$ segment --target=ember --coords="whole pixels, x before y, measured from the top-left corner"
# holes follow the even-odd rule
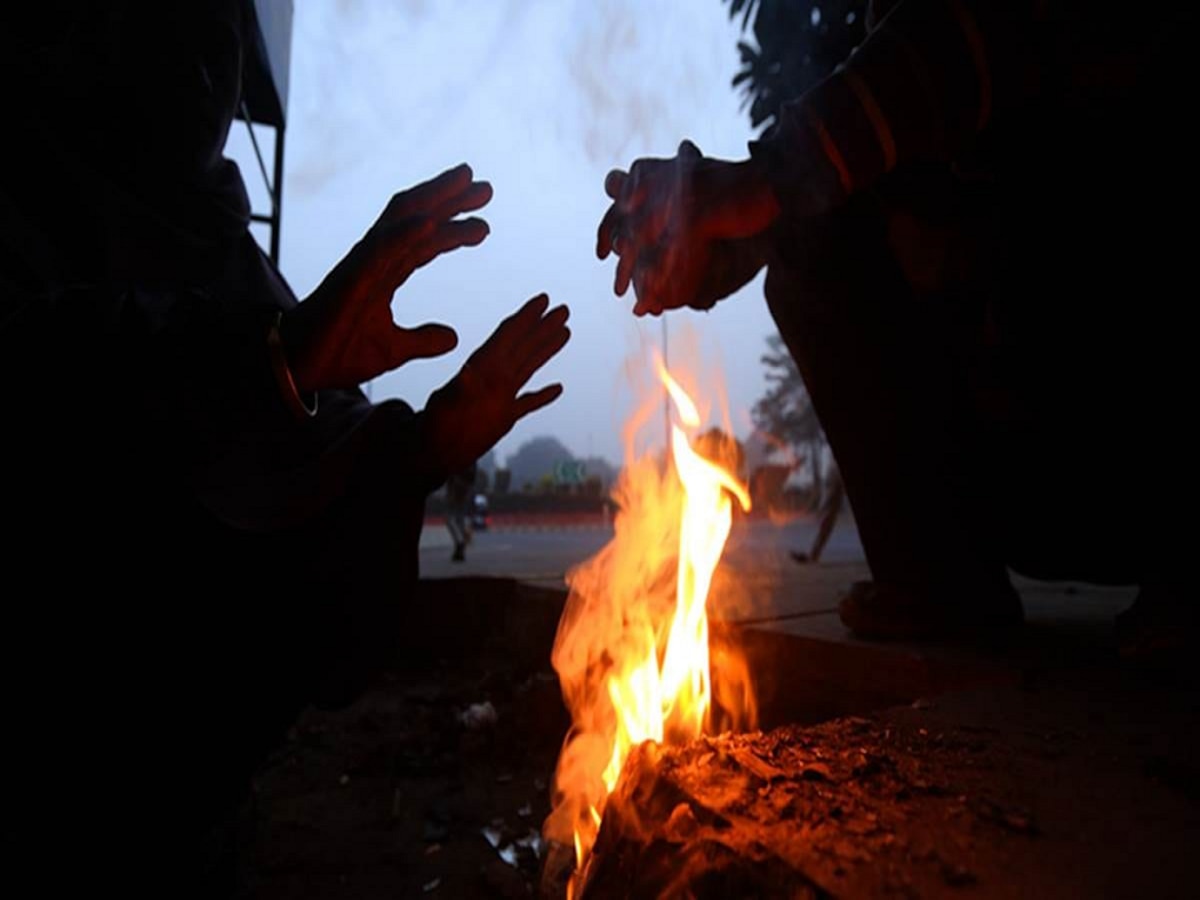
[[[702,418],[691,397],[659,361],[658,376],[674,407],[669,459],[627,451],[627,464],[613,496],[619,508],[612,542],[570,575],[571,592],[551,655],[572,720],[555,775],[554,808],[544,827],[548,840],[575,848],[575,871],[566,894],[577,897],[587,880],[588,862],[611,794],[632,751],[646,742],[681,744],[715,730],[753,727],[756,713],[744,663],[733,651],[710,657],[707,603],[714,573],[731,528],[733,497],[745,511],[751,506],[748,491],[725,466],[721,446],[705,447],[708,457],[697,452],[688,436],[702,425]],[[649,416],[635,416],[626,435],[627,449],[633,446],[632,434]]]

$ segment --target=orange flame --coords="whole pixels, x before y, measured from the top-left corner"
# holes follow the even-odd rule
[[[671,465],[646,457],[628,462],[613,496],[619,508],[614,539],[598,555],[571,573],[571,595],[561,621],[552,656],[574,724],[560,756],[555,782],[555,808],[546,824],[547,838],[575,846],[577,867],[570,894],[575,896],[583,883],[585,867],[598,834],[605,806],[630,752],[644,741],[676,743],[694,739],[708,728],[713,695],[707,603],[713,576],[732,525],[732,497],[748,512],[751,504],[749,493],[732,473],[694,451],[685,429],[698,429],[702,418],[691,398],[659,361],[658,376],[672,400],[680,424],[671,423]],[[739,725],[751,725],[755,710],[745,684],[727,693],[743,699],[742,709],[725,710]],[[728,679],[744,682],[746,668],[732,658]]]

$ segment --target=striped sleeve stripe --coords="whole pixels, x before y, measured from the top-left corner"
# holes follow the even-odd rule
[[[808,112],[808,120],[816,134],[821,147],[827,158],[837,172],[843,191],[848,195],[854,191],[854,182],[844,156],[841,152],[823,120],[809,107]]]
[[[979,83],[979,109],[976,127],[980,132],[990,119],[992,103],[992,82],[985,42],[976,20],[961,0],[947,0],[952,12],[962,31],[970,51]]]
[[[854,71],[843,69],[842,73],[871,124],[883,155],[885,172],[895,168],[897,160],[896,142],[890,125],[876,98],[867,83]]]

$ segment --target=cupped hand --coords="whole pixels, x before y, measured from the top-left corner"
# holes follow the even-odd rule
[[[568,341],[570,332],[566,325],[570,310],[563,304],[550,310],[548,297],[543,294],[530,299],[515,313],[502,322],[484,344],[474,351],[458,374],[449,382],[431,395],[424,411],[430,452],[444,472],[457,471],[475,461],[511,430],[517,421],[554,401],[562,392],[561,384],[553,384],[531,391],[523,390],[534,374],[559,352]]]
[[[487,222],[477,217],[457,218],[463,213],[479,209],[491,199],[492,189],[489,183],[474,180],[471,168],[464,164],[392,197],[379,219],[307,299],[285,314],[280,330],[287,361],[299,391],[354,387],[414,359],[438,356],[455,348],[458,337],[450,327],[432,323],[408,329],[395,324],[391,307],[394,292],[417,270],[438,256],[462,247],[478,245],[488,236]]]
[[[634,314],[657,313],[686,305],[705,309],[730,292],[729,283],[744,284],[762,264],[745,273],[747,261],[761,254],[758,247],[744,242],[757,242],[779,214],[779,206],[760,167],[754,160],[735,162],[706,158],[692,142],[684,140],[673,158],[637,159],[627,172],[614,169],[605,180],[605,191],[613,201],[598,227],[596,255],[603,260],[613,251],[619,257],[613,290],[622,297],[632,282],[637,296]]]

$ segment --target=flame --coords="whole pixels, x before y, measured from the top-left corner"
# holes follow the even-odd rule
[[[710,656],[707,603],[714,574],[732,525],[733,500],[748,512],[751,502],[747,488],[718,462],[698,454],[687,434],[703,421],[694,401],[659,360],[657,374],[672,402],[677,421],[670,423],[670,464],[646,456],[628,461],[614,495],[618,508],[614,539],[598,555],[570,574],[571,594],[561,622],[552,657],[574,723],[560,756],[555,781],[555,808],[546,824],[547,838],[575,846],[577,869],[568,894],[577,897],[608,801],[630,752],[643,742],[678,743],[696,738],[710,727],[713,698],[713,660]],[[736,698],[737,709],[723,710],[739,727],[753,726],[754,710],[742,661],[726,652],[720,662],[730,664],[720,676],[735,685],[721,696]]]

